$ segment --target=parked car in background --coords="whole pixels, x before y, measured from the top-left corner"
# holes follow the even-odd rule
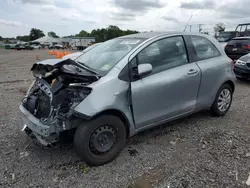
[[[80,56],[81,55],[94,48],[100,44],[102,43],[96,43],[92,45],[83,50],[84,51],[79,52],[75,52],[62,57],[62,59],[68,59],[69,58],[73,60]]]
[[[35,49],[41,49],[43,47],[39,44],[32,44],[31,47]]]
[[[48,45],[50,46],[47,48],[52,49],[64,49],[64,46],[60,44],[56,44],[52,45]]]
[[[55,46],[54,44],[55,49],[64,49],[64,46],[60,44],[56,44]]]
[[[27,43],[25,44],[16,44],[13,48],[13,49],[20,50],[34,50],[34,48]]]
[[[126,139],[142,131],[176,119],[181,118],[205,109],[210,109],[215,116],[224,116],[230,108],[235,87],[232,60],[228,58],[218,42],[210,36],[200,34],[169,32],[161,33],[149,32],[124,36],[107,41],[101,44],[74,60],[70,59],[64,60],[52,59],[36,62],[31,68],[35,79],[20,105],[21,114],[24,124],[23,130],[44,145],[50,145],[58,141],[61,134],[70,131],[74,133],[74,145],[79,156],[90,165],[100,165],[110,162],[121,152],[125,145]]]
[[[245,55],[239,58],[235,63],[234,67],[234,71],[235,75],[238,80],[248,80],[250,77],[250,54],[246,54],[248,55]]]
[[[227,42],[231,40],[231,39],[236,37],[237,35],[237,31],[222,31],[224,32],[220,32],[218,38],[216,39],[220,42]]]
[[[237,32],[237,36],[250,36],[250,23],[241,23],[243,24],[238,24],[235,30]]]
[[[14,48],[16,44],[6,44],[5,47],[5,49],[14,49]]]
[[[236,37],[229,41],[225,47],[225,52],[229,58],[230,57],[232,60],[236,60],[240,58],[240,57],[245,55],[249,53],[250,51],[250,36],[248,37]]]

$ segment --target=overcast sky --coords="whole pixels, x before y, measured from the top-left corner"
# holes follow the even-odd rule
[[[190,0],[1,0],[0,17],[0,36],[5,37],[14,37],[18,35],[28,35],[31,28],[38,28],[44,31],[45,35],[49,31],[54,31],[60,36],[75,34],[82,30],[90,31],[93,29],[106,27],[109,25],[116,25],[123,29],[129,29],[141,31],[150,31],[183,30],[191,15],[194,14],[190,23],[194,32],[198,31],[197,24],[203,24],[203,30],[213,32],[213,27],[216,23],[221,22],[225,23],[227,30],[234,30],[238,23],[250,22],[250,0]],[[189,27],[186,29],[189,31]]]

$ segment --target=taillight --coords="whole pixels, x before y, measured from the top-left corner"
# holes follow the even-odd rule
[[[244,49],[250,50],[250,45],[246,45],[248,46],[242,46],[243,50]]]

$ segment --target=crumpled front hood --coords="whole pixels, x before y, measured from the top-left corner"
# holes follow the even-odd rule
[[[60,62],[64,61],[66,59],[47,59],[45,60],[44,60],[34,63],[38,65],[40,64],[43,65],[49,65],[53,66]]]
[[[47,73],[52,72],[56,72],[60,74],[63,73],[70,74],[73,76],[81,76],[91,80],[96,81],[98,80],[98,76],[90,71],[88,71],[80,64],[71,59],[48,59],[46,60],[45,60],[34,63],[31,69],[31,70],[35,76],[36,75],[40,77],[44,77],[46,74]]]
[[[68,60],[58,59],[48,59],[34,63],[31,69],[31,71],[35,72],[39,72],[43,75],[44,75],[48,72],[50,72],[55,69],[59,67],[64,64],[72,64],[76,63],[72,60],[66,59]]]
[[[249,63],[250,63],[250,53],[248,54],[243,56],[238,59]]]

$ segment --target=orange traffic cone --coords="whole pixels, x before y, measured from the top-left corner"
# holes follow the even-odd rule
[[[36,55],[36,60],[40,60],[40,55]]]
[[[56,54],[56,58],[59,59],[61,58],[60,55],[61,54],[57,52]]]

